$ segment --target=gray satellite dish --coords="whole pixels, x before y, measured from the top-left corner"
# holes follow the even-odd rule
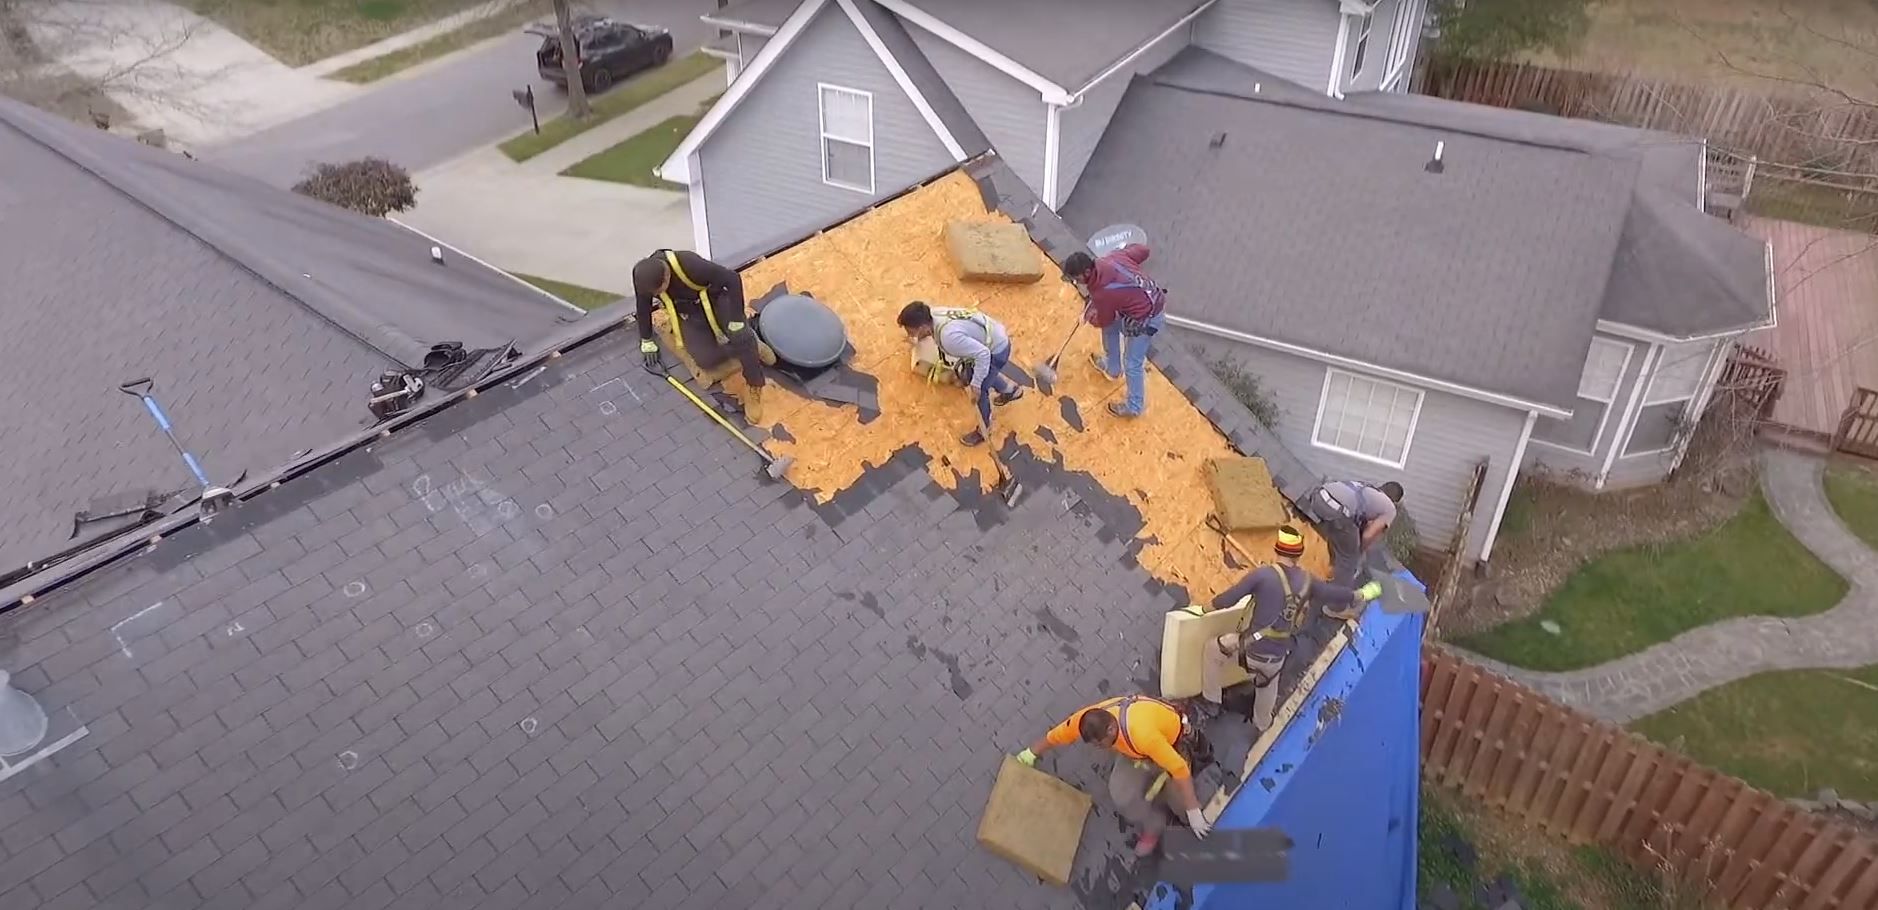
[[[1118,223],[1099,230],[1090,237],[1087,244],[1092,255],[1100,257],[1132,244],[1146,243],[1148,238],[1144,229],[1137,225],[1126,223]]]

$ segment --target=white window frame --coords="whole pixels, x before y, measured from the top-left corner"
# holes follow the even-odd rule
[[[1375,15],[1373,5],[1369,11],[1360,15],[1358,26],[1360,30],[1355,40],[1351,66],[1347,79],[1352,83],[1361,75],[1364,65],[1368,60]]]
[[[1613,339],[1594,337],[1587,356],[1587,367],[1590,361],[1589,351],[1600,345],[1622,347],[1623,359],[1608,399],[1602,399],[1594,395],[1585,394],[1583,373],[1576,397],[1599,402],[1604,405],[1603,412],[1588,449],[1581,449],[1544,439],[1534,435],[1531,441],[1547,447],[1582,455],[1593,456],[1598,450],[1598,444],[1607,428],[1615,400],[1624,387],[1624,379],[1637,346]]]
[[[817,82],[817,101],[819,134],[818,153],[821,158],[822,181],[827,185],[870,195],[874,194],[876,181],[873,109],[873,93],[866,91],[829,83]],[[830,156],[828,143],[831,139],[851,146],[864,144],[847,137],[831,135],[827,130],[825,96],[829,91],[845,93],[865,99],[867,104],[867,122],[868,132],[865,144],[868,152],[869,172],[867,186],[861,186],[832,179],[829,173]]]
[[[1712,383],[1717,353],[1726,346],[1716,343],[1702,360],[1702,369],[1697,378],[1696,386],[1688,396],[1658,400],[1654,398],[1656,381],[1662,375],[1664,359],[1672,356],[1667,353],[1659,359],[1653,370],[1638,407],[1638,418],[1633,420],[1618,452],[1620,459],[1651,457],[1675,451],[1686,442],[1686,437],[1673,439],[1670,445],[1659,449],[1634,452],[1627,452],[1630,440],[1641,421],[1641,415],[1647,408],[1680,403],[1685,406],[1685,420],[1688,407],[1702,395],[1704,389]]]
[[[1412,449],[1421,411],[1425,402],[1425,391],[1416,387],[1350,371],[1327,366],[1314,419],[1311,440],[1313,446],[1395,469],[1403,469]],[[1348,377],[1353,383],[1358,381],[1412,393],[1414,400],[1400,459],[1396,461],[1323,441],[1321,434],[1331,385],[1338,376]]]

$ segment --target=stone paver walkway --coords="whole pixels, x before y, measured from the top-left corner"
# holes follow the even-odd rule
[[[1471,658],[1558,701],[1615,723],[1626,723],[1669,707],[1709,689],[1764,671],[1818,668],[1849,668],[1878,664],[1878,556],[1846,528],[1826,501],[1822,485],[1822,463],[1819,458],[1771,447],[1762,454],[1762,487],[1778,519],[1810,550],[1848,581],[1850,589],[1838,606],[1819,614],[1800,618],[1744,617],[1704,626],[1637,653],[1587,669],[1553,673],[1526,670],[1471,654]]]

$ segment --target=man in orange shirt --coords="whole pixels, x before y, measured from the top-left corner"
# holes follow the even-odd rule
[[[1194,789],[1190,765],[1180,752],[1184,737],[1194,735],[1180,711],[1168,703],[1144,694],[1111,698],[1077,711],[1016,757],[1027,766],[1034,766],[1038,755],[1077,740],[1111,749],[1117,754],[1109,779],[1110,796],[1123,816],[1143,829],[1136,846],[1137,855],[1148,856],[1156,849],[1166,820],[1148,795],[1158,769],[1170,778],[1175,808],[1183,813],[1189,827],[1202,838],[1210,831]]]

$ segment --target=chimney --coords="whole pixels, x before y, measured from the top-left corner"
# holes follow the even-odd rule
[[[1445,141],[1436,141],[1432,158],[1427,162],[1424,168],[1428,173],[1437,174],[1443,173],[1445,169],[1443,159],[1445,147]]]

